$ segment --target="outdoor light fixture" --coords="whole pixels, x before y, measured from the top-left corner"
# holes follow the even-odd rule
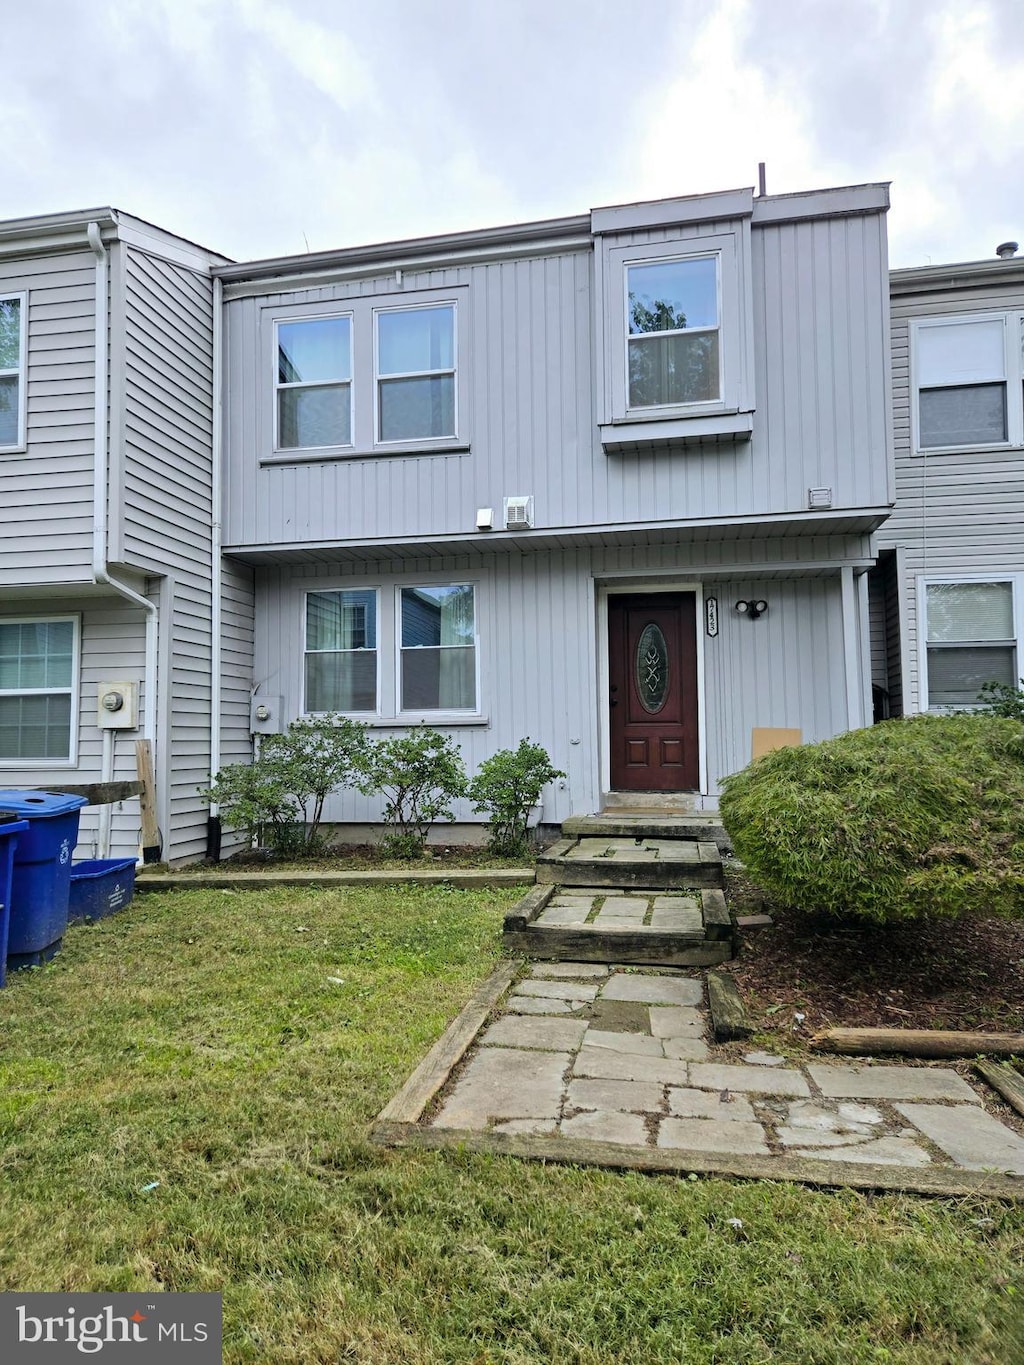
[[[735,611],[741,615],[746,615],[750,620],[755,620],[768,610],[768,604],[766,600],[760,599],[751,601],[743,600],[738,600],[735,604]]]

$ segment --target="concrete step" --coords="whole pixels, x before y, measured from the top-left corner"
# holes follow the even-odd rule
[[[606,810],[597,815],[585,815],[569,817],[562,824],[563,835],[581,837],[623,837],[661,839],[686,839],[715,842],[721,852],[731,850],[731,842],[716,813],[696,814],[639,814]]]
[[[546,960],[682,966],[712,966],[733,956],[732,926],[723,893],[714,887],[683,894],[663,894],[655,889],[639,890],[629,887],[566,887],[551,884],[535,886],[504,918],[504,950]]]
[[[708,840],[600,835],[564,838],[539,855],[537,865],[537,883],[566,886],[644,889],[680,889],[721,887],[723,883],[722,859],[717,844]]]

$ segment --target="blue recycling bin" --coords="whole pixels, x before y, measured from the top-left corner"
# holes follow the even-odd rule
[[[12,813],[0,810],[0,988],[4,987],[6,980],[6,962],[9,927],[10,896],[14,853],[19,835],[24,833],[28,828],[27,822],[19,819]]]
[[[72,854],[77,842],[81,807],[88,803],[84,797],[33,790],[0,790],[0,808],[27,822],[27,830],[19,836],[13,855],[7,952],[7,970],[37,965],[50,959],[58,950],[67,925]]]

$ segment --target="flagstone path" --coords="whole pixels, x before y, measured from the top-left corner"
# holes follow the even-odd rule
[[[712,1043],[702,979],[679,972],[625,970],[592,963],[534,964],[504,999],[500,1014],[482,1031],[429,1121],[434,1128],[587,1139],[629,1146],[757,1156],[777,1155],[905,1167],[943,1166],[1024,1176],[1024,1138],[983,1108],[981,1097],[954,1069],[938,1066],[816,1062],[798,1065],[776,1055],[753,1050],[741,1055]]]

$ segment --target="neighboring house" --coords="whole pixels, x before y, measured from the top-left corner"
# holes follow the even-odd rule
[[[195,793],[210,768],[214,377],[212,265],[225,259],[126,214],[106,208],[0,223],[0,787],[36,786],[136,777],[135,739],[149,736],[157,756],[157,807],[165,848],[178,859],[201,857],[206,849],[206,813]],[[79,855],[134,853],[139,841],[138,801],[84,811]],[[247,755],[249,663],[243,647],[244,681],[237,699],[226,686],[225,715],[234,707],[243,718],[231,754]],[[130,684],[117,728],[108,728],[97,700],[111,682]],[[237,633],[228,592],[222,614],[225,640]],[[240,638],[251,639],[251,609],[243,604]]]
[[[894,422],[898,504],[879,534],[879,566],[872,574],[873,678],[880,698],[887,694],[891,715],[973,704],[986,680],[1015,685],[1024,671],[1024,298],[1024,259],[1014,256],[1017,244],[1007,243],[991,260],[891,272]]]
[[[458,739],[469,768],[528,734],[568,776],[544,793],[544,822],[600,809],[610,793],[663,792],[693,806],[714,805],[722,778],[783,737],[824,738],[871,721],[868,571],[894,497],[890,424],[886,186],[871,185],[762,198],[747,190],[602,209],[576,218],[237,265],[111,210],[0,225],[0,756],[7,786],[133,775],[136,735],[153,737],[166,856],[180,862],[206,852],[206,810],[196,791],[213,765],[247,759],[252,739],[306,712],[344,711],[386,734],[424,720]],[[97,687],[115,679],[141,684],[139,727],[106,733],[97,723]],[[127,802],[108,831],[90,811],[78,855],[135,847],[139,815]],[[364,823],[379,817],[379,803],[347,792],[333,802],[327,818]]]

